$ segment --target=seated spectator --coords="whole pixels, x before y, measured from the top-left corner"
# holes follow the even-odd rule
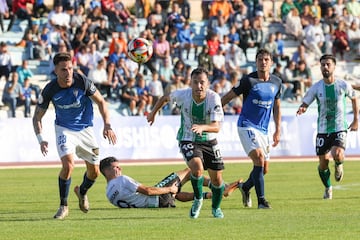
[[[188,20],[190,19],[191,7],[191,6],[188,0],[177,0],[177,1],[179,4],[179,6],[181,10],[181,15],[184,16],[185,19]]]
[[[164,89],[161,81],[160,80],[159,75],[157,72],[153,72],[155,73],[152,73],[152,78],[149,84],[149,93],[152,97],[152,104],[151,108],[152,108],[160,97],[164,95]]]
[[[8,31],[11,31],[12,27],[17,19],[19,18],[20,19],[27,20],[28,24],[27,28],[31,29],[32,27],[32,12],[34,1],[32,0],[13,0],[12,3],[12,10],[13,14],[11,16],[10,22],[8,26]]]
[[[219,0],[217,1],[213,1],[210,8],[209,17],[215,16],[219,10],[221,11],[225,21],[227,23],[230,17],[234,12],[231,3],[225,0]]]
[[[215,32],[218,36],[220,43],[223,43],[224,39],[224,36],[227,36],[230,32],[229,28],[225,21],[225,18],[222,16],[221,15],[218,19],[218,23],[216,27],[215,28]]]
[[[350,45],[348,36],[346,30],[345,22],[344,21],[340,21],[338,24],[338,25],[334,32],[334,38],[333,51],[333,55],[335,56],[340,53],[340,57],[343,62],[345,52],[351,51],[350,50]]]
[[[23,92],[23,96],[21,100],[23,103],[25,107],[24,114],[25,118],[27,118],[31,117],[31,105],[37,103],[37,98],[34,97],[33,94],[34,92],[32,87],[31,89],[30,78],[26,78],[28,79],[25,79],[22,91]]]
[[[111,81],[113,79],[109,79],[106,69],[106,63],[105,59],[101,58],[98,62],[95,68],[90,69],[88,76],[90,80],[91,79],[102,95],[106,95],[105,99],[106,98],[110,99],[111,97],[111,93],[110,89],[112,84]]]
[[[290,60],[284,69],[284,73],[283,75],[285,79],[283,82],[284,89],[282,99],[290,102],[296,99],[296,93],[300,94],[301,86],[299,81],[294,78],[296,69],[296,62]]]
[[[112,33],[106,26],[107,22],[106,19],[102,18],[100,21],[100,25],[95,28],[94,33],[95,41],[97,45],[99,50],[101,51],[109,47],[110,45],[110,44],[108,40]]]
[[[288,37],[293,38],[296,40],[297,40],[301,41],[303,37],[303,28],[299,14],[297,8],[292,8],[288,14],[285,20],[285,32]]]
[[[304,30],[304,38],[305,36],[304,42],[305,44],[309,49],[311,51],[315,54],[315,61],[318,62],[323,53],[322,52],[321,50],[324,44],[325,40],[325,38],[322,26],[321,27],[320,19],[316,18],[313,18],[308,25]]]
[[[171,10],[168,15],[165,27],[165,31],[166,33],[169,29],[174,27],[180,29],[182,28],[184,23],[185,23],[186,19],[181,13],[181,10],[179,5],[177,2],[173,2],[171,9]]]
[[[217,53],[218,49],[220,46],[220,42],[217,34],[213,32],[209,34],[209,37],[207,41],[208,50],[208,54],[212,57],[213,56]]]
[[[167,33],[167,35],[166,40],[169,42],[170,46],[170,54],[172,57],[172,59],[179,58],[179,60],[182,56],[181,48],[180,47],[180,43],[178,35],[179,30],[176,28],[171,28]]]
[[[28,86],[35,94],[36,100],[38,99],[41,90],[39,85],[33,84],[32,82],[34,74],[28,66],[28,60],[22,60],[22,65],[18,67],[17,67],[16,71],[18,75],[18,82],[24,89],[25,85],[25,81],[27,81]]]
[[[183,89],[187,87],[184,83],[183,81],[184,77],[180,75],[175,75],[175,76],[172,80],[166,87],[164,91],[164,95],[166,95],[171,92],[178,89]],[[169,103],[164,106],[164,111],[167,112],[172,115],[179,115],[180,113],[179,108],[173,103]]]
[[[247,54],[247,50],[248,48],[252,48],[256,45],[255,44],[253,37],[252,30],[249,19],[244,19],[243,22],[242,29],[241,27],[239,31],[240,39],[240,47],[243,51],[246,57],[247,61],[249,61]]]
[[[285,22],[288,15],[292,9],[296,8],[295,3],[294,5],[293,0],[284,0],[281,5],[280,8],[280,13],[282,21]],[[298,10],[297,12],[299,12]]]
[[[83,73],[87,76],[91,68],[90,67],[90,59],[89,48],[85,45],[81,45],[79,48],[79,49],[75,56],[77,64],[81,71]]]
[[[243,19],[247,18],[248,16],[248,8],[244,2],[243,0],[235,0],[237,1],[232,1],[234,12],[231,16],[230,18],[231,22],[231,26],[235,26],[237,32],[242,26]]]
[[[306,62],[301,60],[297,65],[294,76],[294,80],[296,80],[299,82],[300,86],[296,86],[295,84],[294,88],[296,89],[296,97],[297,101],[301,101],[302,98],[307,89],[312,85],[312,78],[311,69],[307,66]]]
[[[239,45],[240,41],[240,38],[236,28],[233,24],[230,28],[230,33],[228,34],[229,42],[233,44]]]
[[[48,18],[48,27],[51,29],[56,26],[58,26],[68,28],[70,27],[70,16],[71,15],[67,14],[62,5],[60,2],[57,2],[56,4],[55,2],[54,9],[49,13]]]
[[[121,89],[121,93],[120,97],[121,103],[126,105],[129,109],[132,116],[138,115],[137,114],[137,107],[139,100],[139,95],[138,97],[136,86],[135,87],[136,82],[135,78],[129,78],[127,81],[126,85],[124,85]]]
[[[173,76],[173,69],[172,65],[169,60],[168,60],[164,62],[164,66],[161,66],[159,70],[159,78],[162,84],[163,88],[164,88],[170,83]],[[156,71],[153,71],[152,74],[156,73]]]
[[[283,36],[281,32],[279,31],[278,30],[275,34],[276,38],[275,41],[277,44],[277,50],[279,58],[279,60],[287,62],[286,63],[286,65],[288,64],[289,60],[289,55],[288,57],[285,53],[285,44],[282,36]]]
[[[150,0],[136,0],[135,2],[136,14],[136,18],[147,18],[149,16],[151,9],[151,4]]]
[[[4,104],[9,106],[11,113],[11,117],[14,118],[16,117],[16,110],[17,106],[23,105],[24,101],[22,100],[24,99],[23,95],[23,91],[21,86],[18,82],[18,75],[16,72],[12,72],[11,80],[7,81],[5,84],[2,96],[2,101]],[[26,116],[26,112],[24,112],[25,117]]]
[[[217,90],[217,92],[220,96],[221,97],[225,95],[226,93],[230,91],[232,87],[233,87],[231,83],[224,74],[222,76],[212,82],[211,87],[213,89],[219,88]]]
[[[6,0],[0,0],[0,24],[1,32],[4,33],[5,33],[6,30],[4,28],[4,18],[8,18],[10,17],[10,13],[11,13],[8,5]]]
[[[308,61],[309,57],[307,53],[306,52],[306,48],[304,44],[302,43],[298,45],[297,49],[293,54],[291,58],[291,60],[295,62],[296,64],[300,61]]]
[[[150,14],[147,18],[148,22],[150,22],[150,18],[152,18],[155,24],[158,25],[160,29],[164,29],[165,25],[166,25],[167,17],[167,11],[163,11],[163,10],[162,6],[160,2],[156,1],[154,5],[153,11]]]
[[[90,69],[95,69],[97,66],[98,62],[104,58],[102,53],[97,49],[97,45],[96,42],[92,42],[90,45],[90,50],[88,54],[89,54],[89,61],[88,65]],[[104,68],[106,65],[107,64],[104,64]]]
[[[146,85],[146,82],[143,76],[141,74],[138,78],[137,83],[137,93],[139,97],[139,102],[137,107],[138,107],[137,111],[137,115],[145,115],[151,111],[151,107],[153,104],[153,98],[150,92],[149,86]]]
[[[194,60],[196,59],[197,53],[197,45],[193,42],[192,37],[192,33],[190,28],[190,24],[187,20],[184,25],[181,29],[178,30],[178,38],[180,45],[180,50],[179,48],[180,54],[180,58],[182,59],[182,53],[184,49],[186,53],[186,59],[189,59],[189,54],[191,49],[193,48],[195,49]]]
[[[213,57],[214,70],[213,68],[213,80],[216,80],[220,78],[225,75],[226,77],[227,73],[226,64],[225,54],[224,56],[225,52],[221,46],[218,50],[217,55],[216,53]]]
[[[7,44],[4,42],[0,42],[0,81],[2,77],[5,77],[5,80],[8,81],[12,67],[12,59],[10,54],[8,50]]]
[[[264,41],[264,34],[263,29],[262,22],[259,17],[255,18],[254,18],[252,22],[252,34],[254,42],[254,47],[256,47],[258,49],[262,47],[263,47]]]
[[[348,34],[350,48],[352,51],[352,52],[356,54],[356,58],[360,56],[360,30],[358,25],[356,21],[354,20],[351,24],[349,29],[347,31],[347,36]]]
[[[168,41],[166,39],[166,33],[162,31],[160,31],[157,36],[157,38],[153,45],[154,51],[153,57],[151,58],[155,58],[156,63],[155,67],[157,71],[161,68],[160,67],[164,65],[165,61],[167,61],[172,62],[172,58],[170,54],[170,45]]]
[[[281,85],[282,91],[282,98],[283,100],[292,101],[293,95],[292,90],[293,92],[293,85],[291,82],[287,81],[286,75],[285,75],[283,70],[282,69],[282,65],[279,63],[277,63],[272,73],[273,74],[279,77],[282,81],[282,87]]]
[[[274,33],[270,33],[268,36],[268,38],[263,47],[265,49],[272,54],[273,58],[273,62],[275,63],[279,63],[279,59],[278,48],[276,40],[276,35]]]
[[[235,72],[240,73],[244,70],[241,69],[241,66],[244,66],[246,63],[246,59],[244,54],[242,51],[242,49],[235,44],[231,44],[231,46],[229,50],[225,52],[226,71],[227,73],[236,71]]]
[[[132,19],[130,24],[129,25],[126,29],[127,37],[128,42],[134,38],[139,36],[141,32],[141,30],[140,30],[137,18],[133,18],[135,19]]]
[[[183,60],[179,59],[180,60],[177,60],[172,70],[173,72],[171,79],[172,77],[172,79],[177,76],[179,77],[181,81],[183,81],[185,76],[186,76],[186,66]]]
[[[209,53],[209,47],[208,45],[204,45],[202,48],[202,49],[198,56],[198,66],[207,69],[209,74],[209,79],[211,80],[212,78],[214,66],[212,57]]]
[[[76,13],[71,16],[70,25],[70,29],[72,37],[74,35],[77,28],[81,27],[82,23],[85,22],[86,17],[85,12],[84,6],[80,5],[76,10],[75,12]]]
[[[122,32],[116,33],[118,32],[113,32],[112,37],[112,39],[109,47],[109,51],[108,55],[110,56],[115,50],[115,45],[119,44],[120,49],[118,49],[120,52],[126,55],[127,53],[127,48],[128,40],[127,42],[126,32]]]

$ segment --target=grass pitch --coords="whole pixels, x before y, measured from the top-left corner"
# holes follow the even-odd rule
[[[177,207],[172,209],[118,209],[109,204],[105,197],[105,179],[101,176],[88,194],[91,209],[86,215],[78,209],[76,195],[71,190],[69,199],[70,215],[64,220],[56,220],[52,218],[58,208],[57,168],[0,169],[0,240],[30,239],[39,240],[60,239],[87,239],[204,239],[208,240],[215,239],[338,239],[359,239],[360,233],[360,184],[358,172],[360,161],[349,161],[345,163],[345,175],[341,184],[334,181],[332,165],[333,200],[322,200],[324,189],[317,174],[317,162],[288,162],[284,163],[274,162],[270,164],[270,172],[265,176],[266,196],[274,209],[268,210],[257,210],[255,190],[252,190],[253,209],[246,209],[242,206],[240,192],[236,191],[222,202],[222,208],[225,215],[225,219],[214,219],[211,214],[211,200],[205,200],[199,219],[190,219],[188,214],[192,202],[185,203],[177,202]],[[152,185],[174,170],[182,169],[185,165],[152,166],[123,166],[123,173],[131,176],[144,184]],[[224,172],[224,179],[229,182],[240,178],[246,179],[253,164],[247,163],[228,163]],[[82,165],[76,167],[72,179],[72,188],[80,183],[84,172]],[[184,190],[191,191],[191,183],[184,185]]]

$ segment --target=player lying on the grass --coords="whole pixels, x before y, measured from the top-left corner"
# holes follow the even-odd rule
[[[190,178],[190,169],[188,168],[172,173],[154,186],[146,186],[140,183],[128,176],[122,174],[122,169],[120,166],[120,161],[113,157],[108,157],[100,161],[100,170],[107,181],[106,195],[109,201],[114,205],[121,208],[156,208],[175,207],[175,199],[184,202],[194,200],[194,194],[191,192],[181,192],[180,189]],[[225,197],[229,196],[237,187],[242,180],[238,180],[226,186],[224,193]],[[203,192],[203,199],[211,199],[213,193],[209,192]],[[210,178],[206,177],[204,180],[204,186],[211,186],[210,182]]]

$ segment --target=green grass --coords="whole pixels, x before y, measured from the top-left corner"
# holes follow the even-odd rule
[[[118,209],[109,204],[105,197],[105,179],[101,176],[88,194],[91,206],[89,213],[85,214],[78,209],[76,195],[71,190],[69,202],[70,216],[61,222],[52,218],[58,206],[57,175],[59,168],[0,169],[0,240],[29,239],[69,239],[73,240],[84,239],[227,239],[358,239],[360,235],[360,216],[359,212],[360,186],[358,170],[360,162],[352,161],[345,162],[345,176],[340,185],[331,178],[334,186],[333,200],[322,200],[323,189],[317,171],[317,162],[301,162],[271,163],[269,173],[266,177],[266,196],[274,208],[270,210],[257,210],[254,190],[252,190],[252,198],[255,206],[249,210],[242,207],[240,191],[234,192],[231,196],[223,200],[222,207],[225,219],[214,219],[211,214],[211,201],[205,200],[199,219],[190,219],[188,215],[191,204],[178,202],[175,209]],[[165,165],[163,166],[123,166],[123,173],[131,176],[145,184],[152,185],[174,170],[182,169],[185,165]],[[229,182],[241,177],[246,179],[251,168],[251,163],[226,164],[224,179]],[[72,188],[81,181],[85,168],[78,166],[73,173]],[[183,189],[189,191],[192,185],[188,183]]]

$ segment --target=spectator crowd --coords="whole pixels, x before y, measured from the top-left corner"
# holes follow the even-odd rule
[[[200,1],[205,35],[203,39],[198,39],[191,27],[191,3],[187,0],[173,0],[169,1],[153,0],[135,0],[133,6],[127,6],[126,0],[54,0],[51,5],[46,5],[44,1],[26,0],[0,1],[0,24],[2,32],[11,31],[17,19],[26,20],[27,26],[22,38],[16,45],[25,49],[26,57],[20,66],[13,66],[6,42],[0,42],[0,78],[6,81],[1,101],[11,109],[11,117],[15,117],[17,105],[25,105],[24,117],[31,117],[30,106],[36,103],[41,88],[32,82],[33,73],[28,67],[28,60],[50,60],[51,79],[55,78],[51,61],[56,52],[71,52],[75,70],[89,77],[109,102],[118,104],[122,114],[129,115],[142,115],[147,114],[160,96],[167,92],[189,86],[191,70],[199,65],[208,69],[213,90],[222,95],[235,85],[248,70],[254,60],[249,53],[263,47],[273,54],[274,65],[273,72],[283,80],[283,99],[290,102],[300,101],[306,89],[312,85],[312,75],[310,67],[317,62],[322,54],[331,53],[345,61],[347,56],[356,59],[360,56],[360,3],[356,0],[283,0],[278,12],[271,13],[279,16],[279,23],[283,27],[275,32],[264,33],[264,23],[269,16],[265,16],[263,1],[237,0],[206,0]],[[127,58],[127,44],[132,38],[140,36],[153,42],[154,55],[145,65],[139,65]],[[241,99],[235,99],[225,110],[225,114],[235,114],[241,112]],[[294,53],[286,52],[284,39],[290,39],[297,42],[298,46]],[[161,114],[179,114],[176,106],[166,105]],[[9,19],[8,28],[4,28],[4,19]],[[274,21],[277,16],[270,16]],[[146,21],[143,25],[139,21]]]

